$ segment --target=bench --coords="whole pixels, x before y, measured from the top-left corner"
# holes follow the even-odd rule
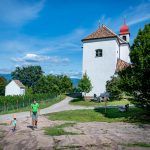
[[[122,112],[127,112],[129,109],[129,104],[124,105],[126,106],[118,106],[119,111]]]

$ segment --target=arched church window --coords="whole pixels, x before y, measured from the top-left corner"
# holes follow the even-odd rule
[[[97,49],[96,52],[96,57],[102,57],[103,53],[102,55],[102,49]]]

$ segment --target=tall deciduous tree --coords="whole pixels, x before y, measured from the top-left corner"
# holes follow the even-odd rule
[[[112,75],[111,80],[107,81],[106,85],[106,89],[108,93],[109,91],[110,97],[112,100],[121,99],[122,97],[122,93],[123,93],[121,89],[119,88],[120,82],[120,78],[117,76],[113,76]]]
[[[73,89],[73,85],[71,79],[67,76],[65,75],[61,77],[61,92],[64,93],[68,93],[72,91]]]
[[[133,94],[134,98],[133,102],[138,105],[142,106],[145,108],[150,109],[150,24],[147,25],[146,24],[143,30],[139,30],[138,34],[134,41],[133,45],[132,45],[130,54],[132,65],[126,68],[126,69],[119,73],[119,74],[121,81],[121,86],[120,86],[123,90]]]
[[[39,79],[41,80],[39,80],[34,88],[34,92],[37,93],[49,93],[56,94],[67,93],[71,91],[72,89],[72,83],[70,78],[66,76],[60,75],[46,75],[48,76],[44,76]]]
[[[17,67],[11,74],[13,79],[15,79],[19,80],[25,85],[29,87],[34,87],[36,83],[41,77],[43,74],[42,68],[39,66],[26,66],[28,67],[24,67],[20,68],[22,67]]]
[[[80,90],[80,91],[84,93],[84,95],[85,97],[87,92],[88,94],[92,89],[92,85],[90,80],[86,73],[85,73],[80,81],[79,80],[78,86]]]

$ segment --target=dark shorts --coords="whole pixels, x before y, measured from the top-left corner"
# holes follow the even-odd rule
[[[38,120],[38,113],[36,113],[32,112],[32,120]]]

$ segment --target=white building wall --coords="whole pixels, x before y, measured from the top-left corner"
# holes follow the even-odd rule
[[[125,62],[130,63],[130,56],[129,58],[130,49],[128,44],[121,44],[120,47],[120,59],[124,60]]]
[[[100,95],[100,93],[102,93],[106,91],[106,86],[105,88],[106,82],[106,81],[110,80],[110,77],[115,73],[117,58],[117,50],[119,53],[119,49],[116,39],[102,39],[100,40],[91,40],[83,43],[83,73],[85,73],[86,72],[91,81],[93,87],[92,91],[87,94],[87,96],[92,96],[95,94]],[[96,53],[95,50],[97,49],[102,49],[103,51],[103,56],[101,57],[95,57]]]
[[[20,95],[24,95],[25,93],[25,89],[24,88],[20,88]]]
[[[22,95],[21,90],[21,88],[12,80],[5,88],[5,96],[9,95],[13,95],[11,96],[16,95]]]

